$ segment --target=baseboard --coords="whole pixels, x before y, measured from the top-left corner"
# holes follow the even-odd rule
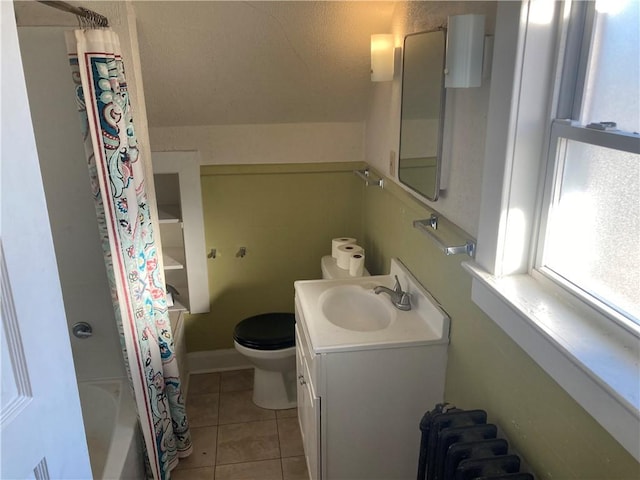
[[[234,349],[224,349],[218,350],[200,351],[187,353],[188,364],[189,368],[189,374],[194,374],[215,372],[224,371],[247,368],[253,367],[241,354]]]

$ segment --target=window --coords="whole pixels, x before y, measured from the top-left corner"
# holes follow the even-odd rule
[[[606,2],[576,2],[572,6],[562,79],[564,90],[560,93],[558,114],[567,120],[556,119],[551,126],[549,153],[549,174],[545,191],[544,226],[541,230],[540,246],[535,266],[539,271],[565,287],[612,318],[640,325],[640,255],[637,250],[640,236],[640,112],[640,1],[610,1]]]
[[[498,2],[477,248],[475,261],[463,264],[473,277],[471,299],[543,369],[640,462],[640,328],[637,323],[640,261],[640,158],[640,129],[639,4],[638,0],[607,0],[600,2],[533,0],[522,2]],[[603,122],[616,122],[616,129]]]

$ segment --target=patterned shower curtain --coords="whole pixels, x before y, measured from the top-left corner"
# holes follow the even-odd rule
[[[118,37],[109,29],[67,31],[67,45],[76,91],[76,98],[81,119],[91,187],[93,192],[104,254],[125,361],[135,398],[148,461],[148,473],[158,480],[170,478],[170,470],[176,466],[179,458],[189,456],[192,448],[169,320],[166,299],[145,188],[143,167],[137,144]]]

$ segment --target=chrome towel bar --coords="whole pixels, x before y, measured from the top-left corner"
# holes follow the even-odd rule
[[[427,219],[413,221],[413,227],[424,233],[433,240],[440,249],[447,255],[466,254],[471,257],[475,257],[476,242],[468,239],[464,245],[448,245],[442,242],[436,232],[438,228],[438,222],[439,218],[437,214],[433,214]]]
[[[352,172],[365,181],[365,186],[377,186],[384,189],[384,181],[381,177],[374,180],[372,175],[369,169],[365,168],[364,170],[355,170]]]

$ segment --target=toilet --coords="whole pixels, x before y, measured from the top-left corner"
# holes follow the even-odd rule
[[[259,407],[276,410],[296,407],[296,392],[295,375],[296,371],[295,354],[295,315],[291,313],[267,313],[250,317],[239,322],[235,327],[233,336],[235,349],[250,361],[254,368],[253,402]]]
[[[265,313],[246,318],[236,325],[233,335],[235,349],[247,359],[254,367],[253,403],[262,408],[275,410],[293,408],[297,405],[296,396],[295,317],[294,313]],[[328,255],[321,258],[322,279],[350,278],[349,271],[338,267],[336,261],[332,256]],[[368,276],[366,268],[363,275]]]

